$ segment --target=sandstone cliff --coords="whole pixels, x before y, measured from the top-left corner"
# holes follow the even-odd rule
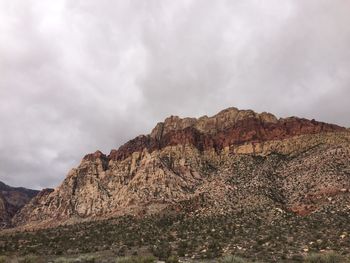
[[[54,190],[44,190],[12,218],[16,226],[52,226],[62,223],[130,214],[142,217],[142,215],[182,210],[191,213],[209,214],[231,212],[244,208],[265,207],[291,211],[297,214],[305,215],[325,206],[343,202],[349,199],[350,179],[350,132],[344,128],[335,125],[293,117],[284,119],[278,119],[270,113],[256,113],[250,110],[239,110],[235,108],[229,108],[212,117],[190,118],[169,117],[164,122],[158,123],[149,135],[139,136],[106,155],[99,151],[85,156],[79,166],[71,170],[61,185]]]

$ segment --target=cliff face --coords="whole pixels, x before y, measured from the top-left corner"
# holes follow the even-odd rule
[[[340,204],[349,199],[350,179],[350,133],[344,128],[335,125],[293,117],[284,119],[277,119],[274,115],[267,113],[258,114],[252,111],[241,111],[235,108],[229,108],[212,117],[190,118],[169,117],[164,122],[158,123],[149,135],[139,136],[107,155],[98,151],[85,156],[79,166],[71,170],[61,185],[54,190],[44,190],[12,218],[15,225],[38,226],[51,226],[66,222],[77,222],[85,219],[100,218],[128,214],[141,215],[180,210],[199,213],[204,215],[257,207],[276,208],[291,211],[297,214],[306,215],[325,206]],[[341,201],[334,203],[337,198]]]
[[[6,227],[10,225],[11,218],[13,217],[15,213],[19,210],[33,198],[39,191],[32,190],[18,187],[20,188],[11,187],[1,182],[0,183],[0,228]]]
[[[340,131],[345,131],[345,128],[330,124],[293,117],[284,119],[278,119],[273,115],[269,113],[263,113],[259,114],[249,110],[239,110],[235,108],[228,108],[211,117],[204,116],[198,119],[192,118],[186,118],[182,119],[176,116],[169,117],[164,122],[158,123],[152,131],[150,135],[137,137],[119,148],[118,150],[113,150],[108,157],[113,160],[122,160],[129,156],[134,152],[141,152],[145,148],[150,152],[164,148],[169,146],[190,144],[200,151],[213,149],[219,151],[227,147],[243,144],[247,142],[262,142],[266,141],[287,139],[298,135]]]

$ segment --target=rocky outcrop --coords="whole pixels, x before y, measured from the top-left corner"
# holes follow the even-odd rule
[[[16,187],[11,187],[1,182],[0,183],[0,228],[6,227],[10,225],[11,218],[15,215],[15,213],[19,210],[33,198],[39,191],[19,187],[15,188]]]
[[[128,214],[139,216],[181,209],[185,211],[194,209],[201,214],[223,213],[258,207],[272,207],[305,215],[329,204],[328,198],[331,193],[340,196],[349,194],[344,189],[350,189],[350,133],[344,128],[335,125],[293,117],[284,119],[277,119],[274,115],[267,113],[258,114],[252,111],[241,111],[235,108],[229,108],[212,117],[190,118],[169,117],[163,123],[158,123],[149,135],[139,136],[107,155],[99,151],[85,156],[79,166],[71,170],[61,185],[54,190],[44,190],[12,218],[15,225],[28,227],[49,226]]]
[[[261,142],[275,140],[281,140],[295,136],[306,134],[313,134],[338,131],[345,131],[345,128],[330,124],[294,117],[277,119],[274,115],[265,112],[260,114],[254,112],[250,110],[239,110],[235,108],[230,108],[220,112],[212,117],[204,116],[198,119],[192,118],[186,118],[182,119],[177,116],[172,116],[168,118],[163,122],[158,123],[149,136],[139,136],[120,147],[118,150],[112,150],[109,156],[110,159],[117,160],[121,160],[126,158],[135,152],[142,152],[145,148],[150,152],[163,149],[168,146],[183,145],[188,144],[192,145],[201,151],[211,149],[218,151],[233,145],[241,145],[250,142]]]

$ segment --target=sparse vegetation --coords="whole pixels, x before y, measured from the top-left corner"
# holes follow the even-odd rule
[[[350,262],[349,260],[348,260],[344,257],[336,253],[332,252],[324,254],[316,254],[316,253],[308,255],[305,259],[304,262],[307,263],[341,263]]]
[[[176,256],[170,256],[166,261],[166,263],[178,263],[179,262],[179,258]]]
[[[0,256],[0,263],[8,263],[9,262],[9,258],[6,256]]]
[[[116,260],[116,263],[154,263],[156,260],[156,258],[152,256],[143,256],[145,257],[139,256],[136,256],[132,257],[128,257],[120,258]]]
[[[33,255],[26,255],[26,256],[19,258],[18,262],[21,263],[45,263],[45,261],[41,258],[39,256]]]
[[[231,256],[227,256],[219,260],[219,263],[247,263],[249,262],[240,257],[229,255]]]
[[[201,259],[219,258],[223,255],[231,254],[252,261],[257,259],[268,262],[276,259],[289,261],[302,262],[304,252],[303,248],[307,247],[309,253],[316,253],[333,250],[345,255],[350,255],[350,240],[347,233],[350,233],[350,226],[348,222],[348,215],[340,211],[325,209],[305,217],[295,216],[294,214],[285,212],[274,215],[273,221],[269,221],[263,216],[266,211],[273,211],[273,207],[265,207],[262,210],[242,211],[234,215],[228,213],[211,217],[204,217],[190,216],[182,214],[168,215],[164,218],[157,216],[151,216],[140,219],[129,216],[115,219],[64,226],[53,229],[45,229],[34,232],[21,232],[4,234],[0,235],[0,253],[25,255],[29,254],[42,255],[52,255],[59,259],[62,254],[66,256],[107,251],[113,251],[115,257],[123,255],[127,256],[151,254],[160,259],[171,262],[169,256]],[[304,259],[310,261],[317,256],[313,255]],[[337,258],[331,254],[326,254],[330,259]]]

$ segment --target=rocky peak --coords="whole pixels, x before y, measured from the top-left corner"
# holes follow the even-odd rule
[[[98,159],[106,160],[107,158],[107,156],[100,151],[99,150],[94,153],[88,154],[84,156],[83,160],[86,161],[96,161]]]
[[[269,112],[257,113],[251,110],[240,110],[234,107],[221,111],[212,117],[204,116],[197,118],[181,118],[177,116],[171,116],[167,118],[162,122],[158,123],[149,135],[145,135],[139,136],[120,147],[117,151],[113,149],[109,157],[116,160],[124,159],[129,156],[134,152],[141,152],[146,148],[149,152],[169,146],[190,144],[201,150],[213,148],[218,151],[228,146],[239,145],[249,142],[262,142],[272,140],[278,140],[304,134],[311,134],[325,132],[340,131],[344,131],[345,128],[330,124],[294,117],[276,119],[278,118]]]
[[[280,140],[299,135],[339,131],[345,131],[345,128],[335,125],[296,117],[282,118],[279,119],[272,114],[267,112],[257,113],[252,110],[240,110],[234,107],[223,110],[211,117],[205,116],[198,118],[181,118],[178,116],[170,116],[163,121],[158,123],[149,135],[140,135],[121,146],[118,150],[113,149],[108,156],[99,151],[87,155],[83,158],[83,162],[90,162],[92,161],[101,163],[105,168],[110,160],[124,160],[136,152],[140,153],[144,151],[152,152],[169,146],[182,145],[193,145],[199,150],[213,149],[219,151],[226,147],[237,146],[247,143],[252,142],[256,143],[274,140]]]
[[[171,116],[167,118],[162,122],[158,123],[154,129],[152,131],[150,135],[153,139],[159,140],[161,139],[163,135],[170,133],[168,132],[183,130],[189,127],[193,127],[196,124],[197,120],[196,118],[183,118],[183,119],[178,116]]]
[[[259,114],[251,110],[240,110],[234,107],[232,107],[221,111],[215,115],[211,117],[203,116],[197,119],[195,118],[181,118],[177,116],[171,116],[167,118],[162,122],[158,123],[152,131],[150,135],[153,139],[159,140],[165,135],[171,132],[183,130],[190,127],[195,129],[202,133],[207,134],[215,134],[217,133],[233,127],[239,122],[250,119],[254,119],[259,121],[263,123],[277,123],[278,120],[273,114],[265,112]]]

